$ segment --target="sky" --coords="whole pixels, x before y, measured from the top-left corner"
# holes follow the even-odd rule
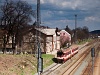
[[[40,7],[41,15],[41,25],[47,26],[53,28],[59,27],[57,28],[62,29],[63,29],[68,25],[70,29],[74,29],[75,27],[75,15],[77,15],[77,27],[81,27],[86,26],[88,27],[89,31],[98,30],[100,30],[100,0],[40,0],[41,4],[41,9]],[[23,1],[27,1],[33,8],[33,10],[37,10],[36,9],[37,0],[21,0]]]

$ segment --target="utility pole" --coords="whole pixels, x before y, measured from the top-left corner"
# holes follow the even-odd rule
[[[40,32],[37,31],[37,35],[36,33],[37,37],[37,47],[38,45],[37,51],[38,49],[37,54],[37,69],[38,75],[42,75],[41,74],[43,70],[43,57],[42,59],[41,54],[40,41]],[[37,0],[37,26],[39,30],[40,22],[40,0]]]
[[[37,0],[37,24],[39,27],[40,23],[40,0]]]
[[[75,43],[77,43],[77,15],[75,13]]]

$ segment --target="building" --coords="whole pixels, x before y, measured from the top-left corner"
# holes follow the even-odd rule
[[[53,51],[57,49],[60,49],[60,39],[59,41],[60,37],[61,36],[56,36],[55,30],[57,29],[43,28],[35,28],[31,26],[30,26],[28,27],[27,27],[23,29],[19,30],[17,40],[18,38],[18,43],[16,45],[16,51],[19,52],[27,52],[32,53],[36,52],[37,48],[37,37],[39,40],[41,49],[43,53],[48,53]],[[12,39],[10,35],[9,38],[8,44],[6,44],[7,49],[8,48],[9,48],[13,47],[11,46],[12,44]],[[3,40],[1,43],[3,46],[3,42],[2,44]],[[2,37],[1,40],[3,39]]]
[[[46,53],[51,52],[57,49],[60,49],[60,37],[56,35],[55,30],[57,29],[39,29],[39,31],[43,33],[46,37],[45,38],[47,39],[45,40],[46,42],[45,41],[46,45],[45,43],[46,47],[45,50],[46,48]]]
[[[26,29],[28,30],[23,30],[21,31],[26,31],[22,34],[23,36],[23,41],[21,45],[23,46],[18,46],[18,48],[21,52],[22,49],[25,53],[25,51],[28,52],[28,51],[34,53],[37,49],[37,38],[38,38],[40,43],[42,52],[44,53],[48,53],[53,51],[57,49],[60,49],[60,39],[59,41],[60,37],[61,36],[56,36],[55,30],[57,29],[43,28],[33,28],[35,27],[31,28],[33,27]]]

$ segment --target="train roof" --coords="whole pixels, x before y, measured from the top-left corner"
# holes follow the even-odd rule
[[[75,49],[78,48],[78,45],[73,45],[68,48],[64,49],[61,50],[65,53],[71,50],[71,49]]]

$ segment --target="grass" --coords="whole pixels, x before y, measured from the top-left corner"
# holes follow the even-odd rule
[[[42,54],[43,60],[43,68],[47,68],[45,67],[52,65],[50,64],[54,63],[52,60],[53,57],[54,59],[54,55],[46,54]]]
[[[7,54],[0,54],[0,56],[1,60],[0,58],[1,62],[2,62],[0,65],[1,65],[1,69],[3,69],[1,70],[0,71],[1,72],[0,75],[3,75],[7,75],[5,74],[9,72],[9,74],[14,75],[14,74],[21,75],[26,75],[24,74],[29,75],[34,75],[37,71],[37,58],[33,56],[35,55],[31,54],[27,55],[22,54],[24,55],[13,55],[9,54],[11,55]],[[54,58],[54,55],[46,54],[42,54],[43,62],[43,68],[47,68],[46,67],[51,65],[53,63],[52,58]],[[7,70],[5,70],[4,74],[3,73],[3,71],[2,70],[6,68],[6,67],[3,67],[2,64],[3,62],[3,65],[6,65],[7,67]],[[23,67],[24,65],[24,69]],[[12,66],[9,66],[10,65]]]
[[[85,39],[77,43],[79,45],[83,44],[87,42],[90,42],[92,40],[90,39]]]

